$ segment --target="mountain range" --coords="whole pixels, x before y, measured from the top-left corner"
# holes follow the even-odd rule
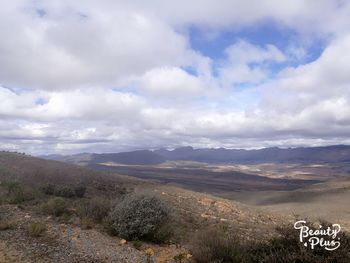
[[[344,145],[332,145],[334,146],[312,147],[284,148],[275,147],[252,150],[239,149],[211,148],[195,149],[191,146],[178,148],[171,150],[166,149],[148,150],[140,150],[127,152],[98,154],[96,153],[84,153],[73,155],[53,155],[39,156],[43,158],[67,162],[72,163],[88,165],[111,162],[129,165],[151,165],[160,164],[169,161],[192,161],[210,163],[266,163],[325,163],[350,162],[350,146]]]

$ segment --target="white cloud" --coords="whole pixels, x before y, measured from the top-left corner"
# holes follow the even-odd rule
[[[0,10],[0,109],[0,136],[1,148],[22,150],[34,153],[92,151],[114,151],[190,144],[196,146],[254,147],[277,145],[312,145],[332,143],[350,143],[350,53],[350,3],[343,1],[324,0],[318,1],[240,1],[176,1],[75,1],[7,1]],[[267,21],[294,32],[296,38],[282,51],[274,45],[255,45],[246,40],[238,40],[227,47],[220,61],[206,57],[193,49],[188,31],[191,25],[215,36],[226,30],[233,32]],[[319,58],[309,63],[284,69],[278,74],[270,66],[308,58],[308,49],[303,45],[304,41],[315,44],[320,37],[326,47]],[[230,88],[247,83],[255,88],[248,91]]]
[[[268,65],[269,62],[273,62],[280,63],[286,60],[285,56],[279,49],[272,45],[268,45],[265,47],[261,47],[255,46],[248,42],[243,40],[239,40],[234,44],[226,48],[225,52],[227,57],[220,67],[219,70],[219,77],[222,86],[230,87],[233,85],[245,83],[258,83],[268,78],[270,73]],[[254,63],[254,66],[250,65]]]
[[[122,6],[112,10],[101,10],[92,5],[87,5],[83,10],[88,14],[84,18],[78,8],[68,3],[64,6],[52,1],[58,5],[42,3],[47,13],[44,17],[35,16],[26,9],[35,10],[35,6],[23,7],[23,2],[7,3],[5,8],[0,11],[0,24],[5,26],[0,27],[0,34],[5,41],[0,41],[0,78],[3,85],[44,89],[63,89],[81,87],[88,85],[102,85],[113,86],[126,76],[134,74],[141,74],[154,67],[170,65],[187,65],[186,56],[188,51],[186,38],[173,30],[170,26],[152,16],[147,16],[141,13],[128,11]],[[167,40],[160,43],[160,39]]]
[[[153,69],[145,73],[141,80],[141,85],[145,91],[156,96],[170,96],[174,99],[174,96],[184,97],[191,96],[200,96],[209,93],[211,88],[205,81],[203,78],[189,74],[184,70],[180,68],[174,67],[164,67]]]

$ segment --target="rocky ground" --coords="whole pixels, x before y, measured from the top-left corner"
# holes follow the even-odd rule
[[[14,205],[7,205],[0,208],[2,215],[6,215],[6,219],[14,223],[13,229],[4,230],[0,231],[0,263],[8,262],[55,263],[65,262],[63,263],[90,263],[109,262],[126,263],[161,262],[174,262],[173,257],[180,253],[185,252],[185,250],[174,245],[161,247],[153,244],[143,244],[139,250],[134,248],[132,244],[116,237],[112,237],[96,229],[84,230],[74,223],[63,224],[50,217],[43,217],[25,210],[20,209]],[[41,237],[33,237],[29,235],[27,230],[30,223],[36,221],[46,222],[47,230]],[[150,247],[154,252],[154,256],[148,262],[145,250]]]
[[[147,261],[146,249],[151,248],[154,253],[150,262],[167,263],[175,262],[173,257],[182,253],[190,255],[185,236],[190,236],[198,229],[202,229],[218,223],[226,223],[235,225],[246,238],[266,238],[273,235],[275,227],[286,219],[274,214],[253,210],[239,203],[205,194],[198,193],[173,187],[160,186],[153,189],[173,206],[186,227],[181,229],[184,239],[177,243],[185,245],[165,245],[161,246],[153,244],[143,243],[140,248],[136,249],[133,244],[119,238],[110,236],[98,226],[88,229],[82,229],[80,219],[76,217],[71,218],[68,222],[62,223],[56,218],[39,213],[30,206],[4,205],[0,207],[1,218],[14,223],[14,228],[0,231],[0,262],[31,262],[39,263],[62,262],[66,263],[89,262],[93,263],[104,262],[133,263],[142,263]],[[28,232],[29,223],[37,221],[44,222],[47,227],[46,231],[42,236],[32,237]]]
[[[180,188],[161,186],[155,189],[163,198],[167,200],[181,213],[180,218],[188,218],[186,224],[191,226],[192,229],[201,228],[204,226],[216,225],[219,223],[226,223],[235,226],[245,237],[254,239],[257,237],[264,238],[268,238],[275,234],[274,229],[284,223],[291,222],[295,219],[294,218],[270,212],[260,209],[252,208],[241,203],[207,194],[195,192]]]

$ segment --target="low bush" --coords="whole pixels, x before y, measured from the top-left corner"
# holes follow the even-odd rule
[[[74,187],[74,192],[76,197],[81,198],[83,198],[85,196],[86,188],[85,186],[81,185],[79,186]]]
[[[55,185],[51,184],[45,184],[47,185],[43,185],[41,188],[41,191],[46,195],[54,195],[56,187],[55,189]]]
[[[168,226],[171,222],[172,218],[172,214],[171,210],[164,201],[163,201],[157,196],[151,193],[136,193],[125,196],[123,200],[113,208],[108,218],[109,225],[113,232],[122,237],[129,240],[146,240],[161,243],[167,242],[172,235],[173,228]]]
[[[201,263],[224,262],[244,262],[244,258],[246,253],[246,249],[240,240],[235,231],[226,227],[222,225],[217,227],[208,229],[200,232],[195,235],[191,245],[191,250],[196,262]]]
[[[76,197],[80,198],[84,197],[86,191],[86,187],[82,185],[74,186],[76,187],[64,186],[65,185],[58,186],[51,184],[47,184],[43,186],[42,185],[41,190],[42,192],[47,195],[52,195],[61,197],[70,198]]]
[[[35,196],[34,190],[28,187],[25,187],[18,182],[16,181],[6,181],[1,184],[1,186],[5,187],[7,190],[6,196],[2,198],[2,203],[17,204],[19,204],[23,202],[32,200],[36,197]]]
[[[28,234],[33,237],[38,237],[43,235],[43,234],[47,229],[46,224],[42,222],[38,221],[37,222],[33,222],[29,225],[28,230]]]
[[[59,187],[55,190],[54,195],[57,196],[69,198],[71,198],[75,196],[75,193],[73,189],[67,186],[61,186]]]
[[[277,235],[271,239],[264,242],[260,241],[248,241],[237,235],[234,230],[226,228],[215,228],[203,231],[194,236],[191,247],[193,256],[196,262],[201,263],[231,262],[258,263],[317,263],[321,262],[328,263],[343,263],[350,262],[350,233],[343,231],[338,234],[341,244],[339,248],[335,251],[329,251],[322,247],[317,246],[314,250],[304,246],[299,239],[299,232],[294,229],[293,225],[284,225],[276,229]],[[315,230],[319,228],[313,224],[308,224],[309,228]],[[322,222],[324,228],[331,224]]]
[[[59,197],[55,197],[48,200],[47,203],[46,203],[42,205],[42,209],[44,213],[49,214],[55,216],[59,216],[66,212],[66,204],[63,198]]]
[[[78,211],[80,217],[83,218],[90,218],[97,222],[101,222],[106,218],[109,213],[111,208],[111,204],[109,200],[101,197],[93,197],[95,198],[84,200],[82,200],[78,205],[77,211]]]
[[[288,263],[301,262],[313,263],[324,262],[350,262],[350,233],[342,231],[338,234],[341,244],[339,248],[335,251],[328,251],[323,247],[317,246],[313,249],[304,246],[304,244],[300,242],[299,232],[294,229],[293,225],[288,224],[277,228],[278,235],[270,240],[266,243],[260,243],[253,246],[250,252],[251,258],[251,262],[284,262]],[[308,223],[308,227],[313,230],[319,229],[317,224]],[[320,222],[324,229],[332,225],[326,222]]]

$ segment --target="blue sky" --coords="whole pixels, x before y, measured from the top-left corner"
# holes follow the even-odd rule
[[[344,144],[350,143],[350,78],[350,60],[348,52],[350,45],[350,2],[337,0],[285,1],[268,0],[263,2],[256,0],[240,1],[224,0],[219,3],[214,1],[132,1],[123,2],[107,0],[97,1],[15,1],[5,3],[0,11],[0,116],[0,149],[23,151],[34,154],[92,152],[114,152],[137,149],[166,147],[170,148],[189,145],[197,147],[257,148],[274,146],[287,147]]]

